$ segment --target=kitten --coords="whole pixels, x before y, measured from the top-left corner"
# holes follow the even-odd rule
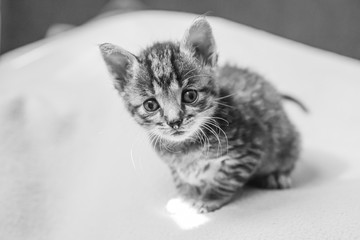
[[[289,188],[291,184],[290,176],[299,154],[299,135],[285,113],[281,103],[281,96],[270,83],[255,73],[229,65],[217,68],[217,58],[216,47],[211,28],[205,18],[198,18],[186,32],[181,42],[168,42],[156,43],[144,50],[137,56],[117,46],[107,43],[100,45],[103,58],[114,78],[114,84],[134,119],[148,131],[156,151],[169,166],[178,192],[196,208],[199,212],[203,213],[216,210],[231,201],[235,194],[247,183],[265,188],[278,189]]]

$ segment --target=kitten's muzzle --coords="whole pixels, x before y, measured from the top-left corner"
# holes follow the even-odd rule
[[[183,119],[176,119],[178,120],[168,121],[167,122],[167,123],[172,129],[177,130],[178,130],[183,121]]]

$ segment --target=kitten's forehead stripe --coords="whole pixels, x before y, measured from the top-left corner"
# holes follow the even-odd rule
[[[169,92],[174,93],[178,91],[180,87],[177,81],[172,81],[170,84],[169,88]]]
[[[159,80],[156,76],[151,66],[152,66],[152,61],[150,57],[148,56],[147,55],[145,62],[145,66],[150,78],[155,81],[159,84],[160,84]]]
[[[143,61],[147,71],[149,74],[151,79],[156,82],[164,89],[168,89],[173,81],[180,81],[180,75],[176,61],[177,58],[180,58],[180,53],[179,46],[170,42],[165,43],[157,43],[152,46],[144,51],[141,57]]]
[[[173,68],[170,59],[171,52],[166,46],[165,49],[152,49],[152,50],[148,55],[148,59],[150,59],[152,63],[151,62],[151,67],[155,78],[161,80],[161,82],[165,83],[169,78]]]
[[[179,59],[181,58],[180,54],[173,49],[173,51],[171,55],[171,58],[170,58],[173,68],[174,73],[174,77],[180,87],[181,84],[180,81],[181,81],[180,74],[178,67],[175,60],[177,56],[178,60]]]

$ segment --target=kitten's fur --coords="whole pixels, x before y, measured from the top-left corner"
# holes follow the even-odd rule
[[[271,84],[255,73],[232,66],[217,67],[217,58],[216,47],[211,28],[205,18],[198,18],[186,32],[182,41],[178,43],[171,42],[155,43],[136,56],[119,47],[108,43],[100,45],[101,52],[109,70],[114,75],[114,83],[134,119],[147,130],[152,138],[154,147],[158,153],[169,166],[179,193],[201,212],[206,212],[216,210],[231,200],[237,191],[247,183],[252,183],[262,187],[279,189],[291,187],[290,174],[299,155],[299,135],[285,113],[281,103],[281,96]]]

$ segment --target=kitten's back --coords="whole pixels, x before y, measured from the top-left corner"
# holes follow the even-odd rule
[[[280,106],[274,106],[280,104],[281,99],[280,95],[276,89],[267,81],[261,76],[247,69],[239,68],[234,66],[226,65],[218,69],[217,83],[220,87],[221,97],[225,97],[230,95],[233,100],[239,104],[249,102],[257,102],[258,104],[262,103],[267,105],[267,107],[274,108],[274,107],[278,108]]]

